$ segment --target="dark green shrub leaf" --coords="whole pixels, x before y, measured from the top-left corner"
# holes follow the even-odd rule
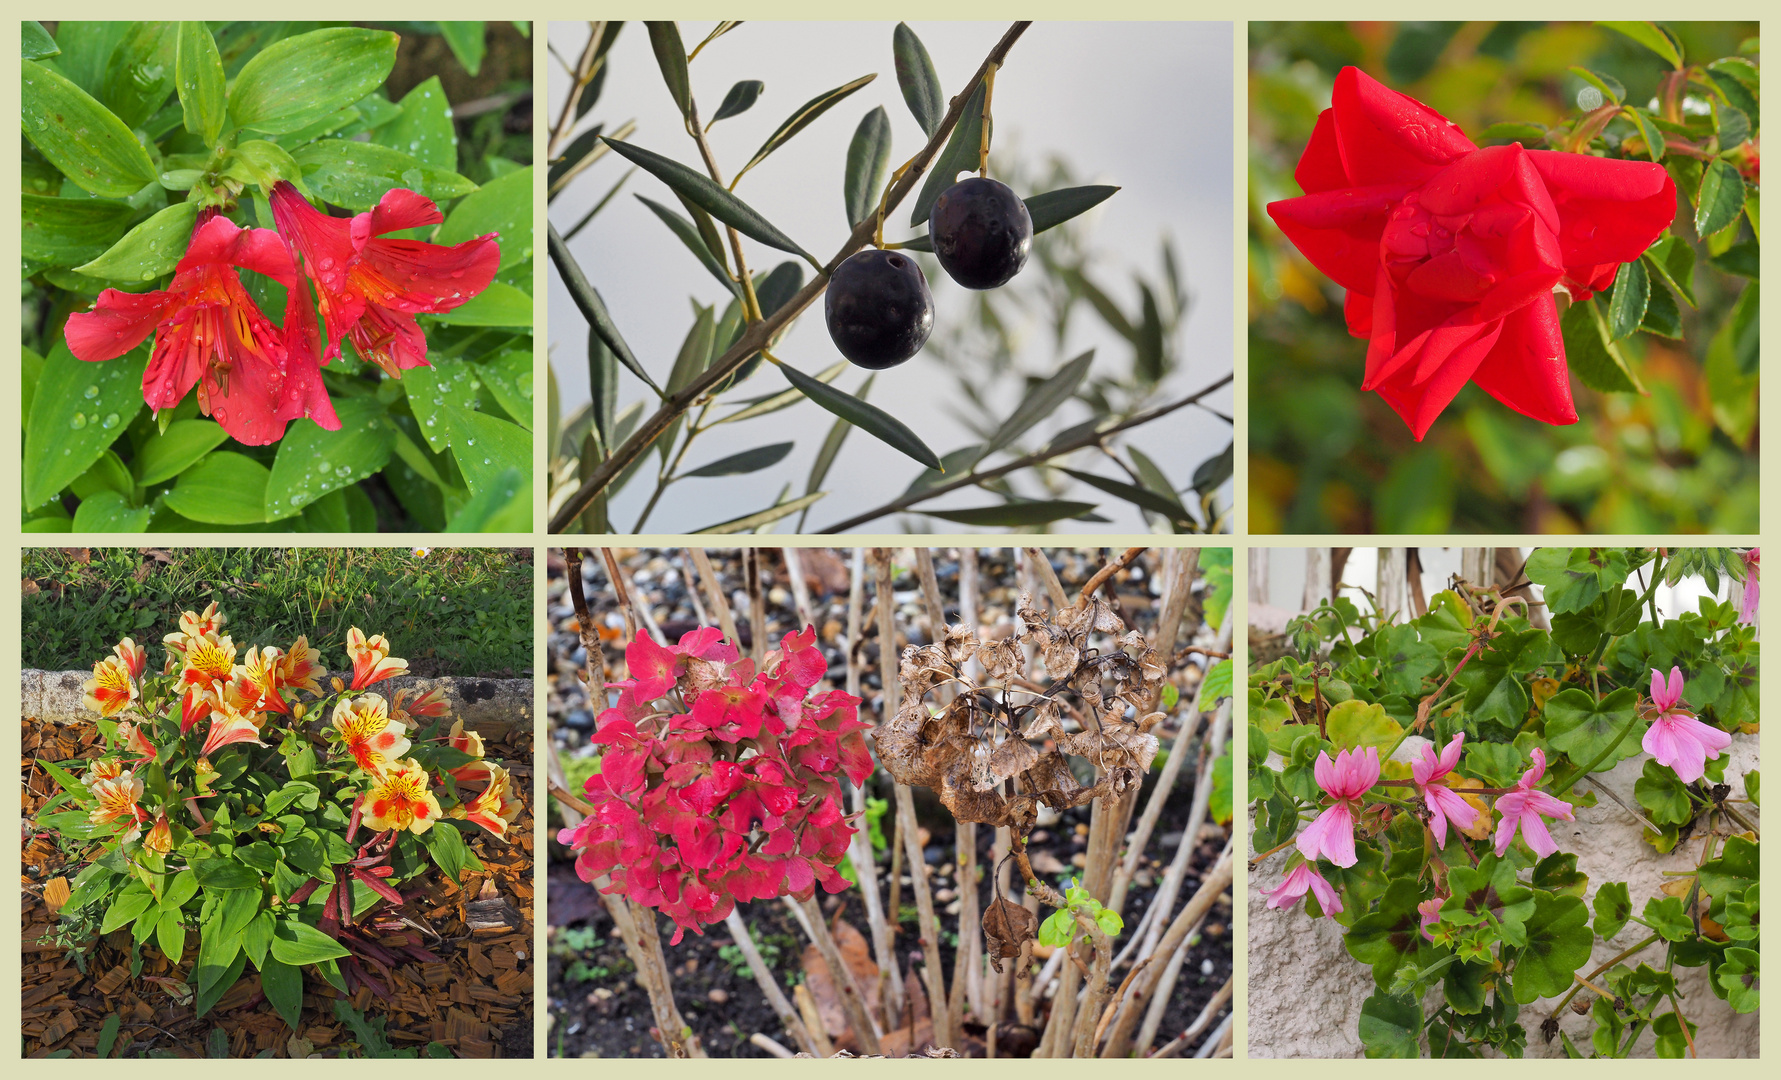
[[[1612,339],[1617,340],[1629,336],[1637,330],[1645,315],[1650,295],[1650,283],[1642,260],[1635,260],[1621,265],[1616,277],[1608,308],[1609,333]]]
[[[1602,392],[1643,392],[1642,386],[1619,348],[1606,337],[1607,325],[1596,306],[1595,299],[1591,299],[1571,304],[1560,319],[1568,366],[1585,385]]]
[[[276,135],[296,131],[352,104],[381,86],[393,68],[399,38],[394,32],[348,27],[333,27],[286,38],[270,45],[250,58],[235,78],[229,93],[229,113],[238,126]]]
[[[1694,223],[1698,235],[1705,238],[1735,223],[1744,207],[1746,192],[1744,181],[1734,165],[1722,158],[1710,163],[1703,174],[1697,204]]]

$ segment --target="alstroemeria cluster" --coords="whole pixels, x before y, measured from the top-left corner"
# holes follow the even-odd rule
[[[611,875],[605,890],[667,914],[678,925],[674,940],[725,918],[737,902],[789,895],[807,899],[818,886],[839,893],[848,884],[836,869],[855,830],[844,812],[839,776],[860,784],[873,770],[854,696],[838,691],[813,692],[827,670],[812,628],[788,634],[758,669],[709,626],[691,632],[667,647],[641,636],[626,647],[629,678],[606,687],[617,692],[616,702],[599,715],[592,742],[601,746],[600,769],[585,785],[592,813],[558,838],[577,852],[577,873],[590,883]]]
[[[269,193],[277,230],[239,227],[212,205],[199,211],[188,247],[167,289],[136,293],[106,289],[90,311],[69,316],[64,333],[72,355],[92,363],[118,358],[154,334],[154,348],[143,378],[144,400],[152,410],[172,409],[196,387],[199,406],[241,444],[263,445],[279,441],[290,421],[307,417],[329,431],[340,427],[320,369],[340,354],[340,340],[349,337],[359,355],[399,378],[403,369],[426,365],[426,340],[414,316],[451,311],[487,288],[501,260],[495,233],[452,246],[384,236],[395,231],[439,224],[444,219],[435,203],[407,189],[391,189],[374,209],[349,219],[331,217],[313,208],[290,183],[281,181]],[[285,289],[283,325],[273,323],[247,291],[238,271],[254,270]]]

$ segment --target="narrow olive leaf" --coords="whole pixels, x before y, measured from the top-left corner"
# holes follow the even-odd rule
[[[1652,51],[1678,69],[1683,66],[1682,59],[1673,41],[1656,24],[1646,21],[1600,21],[1598,25],[1614,30]]]
[[[1234,442],[1228,444],[1223,452],[1202,462],[1195,470],[1192,483],[1193,489],[1204,498],[1208,498],[1224,483],[1232,477],[1234,468]],[[1138,459],[1140,455],[1136,448],[1132,448],[1133,458]]]
[[[1138,326],[1137,352],[1134,361],[1134,367],[1139,378],[1150,383],[1155,383],[1163,377],[1166,361],[1165,336],[1160,313],[1154,294],[1147,283],[1139,280],[1142,320]]]
[[[659,396],[666,396],[634,355],[614,325],[599,293],[589,282],[553,224],[549,226],[548,248],[564,284],[591,327],[613,352],[614,356],[646,384]]]
[[[715,421],[713,425],[749,419],[783,410],[804,399],[804,395],[796,389],[790,389],[748,402],[746,406]],[[848,361],[843,360],[818,373],[815,378],[824,383],[831,383],[850,366]],[[865,397],[863,387],[860,396]]]
[[[747,474],[767,468],[784,459],[793,450],[794,442],[783,442],[758,447],[728,456],[682,474],[681,478],[702,477],[717,477]]]
[[[941,510],[923,509],[915,512],[962,524],[991,527],[995,526],[1012,527],[1039,525],[1080,516],[1097,510],[1096,504],[1072,501],[1033,501],[1008,503],[1000,506]]]
[[[635,196],[663,221],[683,244],[694,254],[711,274],[736,296],[741,297],[740,287],[714,258],[695,225],[671,209],[643,196]]]
[[[653,51],[665,82],[683,118],[690,115],[692,101],[688,75],[686,51],[676,23],[671,21],[646,21],[645,24]]]
[[[603,458],[613,445],[613,431],[619,390],[616,357],[600,336],[590,331],[588,338],[588,364],[591,400],[589,417],[591,427],[599,441]]]
[[[97,196],[125,199],[157,179],[158,173],[148,154],[127,126],[84,90],[54,70],[31,60],[22,60],[21,112],[25,134],[50,162],[76,185]]]
[[[1616,277],[1608,306],[1608,323],[1611,340],[1618,340],[1629,336],[1637,330],[1645,315],[1650,295],[1650,282],[1642,260],[1635,260],[1622,265]]]
[[[826,410],[847,420],[867,433],[930,469],[940,469],[940,460],[930,448],[903,423],[873,405],[822,382],[785,364],[779,364],[780,370],[802,394]]]
[[[1171,521],[1185,524],[1192,522],[1178,500],[1167,498],[1143,487],[1064,467],[1061,471],[1083,483],[1162,516]]]
[[[1702,178],[1694,222],[1697,234],[1705,238],[1735,223],[1744,206],[1746,195],[1745,185],[1735,166],[1721,157],[1708,166]]]
[[[1622,114],[1632,121],[1638,129],[1641,138],[1646,145],[1648,158],[1654,162],[1661,161],[1666,151],[1667,146],[1663,133],[1643,110],[1629,106],[1622,109]]]
[[[1091,185],[1056,190],[1033,196],[1023,200],[1033,225],[1035,235],[1050,229],[1086,212],[1107,199],[1120,190],[1118,185]],[[931,237],[924,235],[897,245],[906,250],[932,251]]]
[[[727,93],[713,117],[707,125],[707,129],[718,121],[744,113],[755,104],[764,88],[764,82],[757,80],[743,80],[735,83]]]
[[[946,103],[932,60],[920,39],[908,25],[900,22],[893,32],[893,52],[896,75],[906,104],[926,135],[931,138],[938,129],[944,117]]]
[[[718,21],[714,27],[686,57],[689,65],[703,49],[721,36],[742,25],[742,21],[732,20]]]
[[[745,203],[703,175],[675,161],[624,141],[605,137],[604,142],[618,153],[650,173],[716,218],[754,240],[776,249],[800,256],[815,266],[822,266],[818,261]]]
[[[920,225],[928,220],[933,204],[941,193],[952,186],[960,172],[977,169],[983,133],[984,85],[981,80],[964,107],[961,116],[944,148],[933,163],[915,202],[910,220],[910,226]]]
[[[866,114],[856,129],[848,148],[844,181],[844,201],[849,227],[855,227],[874,213],[881,188],[888,170],[893,136],[887,114],[880,105]]]
[[[21,39],[21,57],[27,60],[38,60],[60,55],[60,48],[54,39],[40,23],[35,21],[23,21]]]
[[[559,180],[573,169],[594,150],[603,131],[603,125],[597,124],[571,141],[561,154],[549,162],[548,183],[552,192],[556,191]]]
[[[756,283],[756,292],[763,319],[775,314],[799,292],[803,285],[803,268],[793,261],[787,260],[780,263]]]
[[[676,191],[676,199],[686,211],[710,254],[727,273],[729,269],[728,257],[723,238],[710,214]]]
[[[1092,365],[1094,353],[1092,349],[1062,365],[1054,374],[1030,389],[1023,400],[998,428],[983,451],[985,457],[1012,444],[1035,425],[1050,415],[1075,394]]]
[[[132,229],[107,251],[93,260],[74,268],[78,273],[101,279],[127,281],[146,281],[172,271],[189,246],[198,207],[196,203],[188,202],[168,206]]]
[[[781,503],[762,511],[696,530],[700,534],[733,534],[751,531],[789,516],[810,506],[826,496],[827,492],[817,492]]]
[[[1127,448],[1136,471],[1144,486],[1155,493],[1173,501],[1178,510],[1181,520],[1188,520],[1188,515],[1185,506],[1181,501],[1172,483],[1160,467],[1136,446]]]
[[[839,102],[877,78],[875,73],[859,78],[818,95],[807,102],[797,110],[772,133],[746,165],[738,172],[732,184],[787,141]]]
[[[227,114],[224,68],[214,40],[205,22],[186,21],[179,24],[176,67],[178,96],[181,103],[185,130],[201,137],[207,146],[214,145],[221,133]]]
[[[825,438],[814,461],[807,481],[806,494],[813,493],[821,486],[852,427],[848,420],[838,417]],[[856,396],[862,400],[868,396],[876,375],[871,375],[865,380]]]

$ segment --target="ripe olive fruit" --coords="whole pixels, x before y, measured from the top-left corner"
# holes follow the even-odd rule
[[[974,290],[994,289],[1006,283],[1024,267],[1031,249],[1033,230],[1031,218],[1022,200],[1006,185],[993,179],[972,177],[951,186],[937,198],[930,214],[930,231],[933,249],[942,267],[956,283]]]
[[[906,255],[893,251],[866,249],[851,256],[833,273],[826,291],[825,310],[828,331],[839,352],[856,365],[877,371],[906,362],[922,348],[933,329],[934,311],[932,295],[920,268]]]

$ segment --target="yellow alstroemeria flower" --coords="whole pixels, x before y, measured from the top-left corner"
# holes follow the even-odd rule
[[[465,753],[476,759],[449,770],[455,781],[459,783],[477,783],[490,780],[492,776],[491,764],[483,760],[485,750],[483,741],[477,732],[465,729],[462,718],[456,720],[449,734],[449,746]]]
[[[487,787],[467,803],[452,810],[454,817],[468,820],[484,828],[497,837],[505,840],[507,828],[518,816],[523,808],[523,802],[512,793],[510,773],[499,765],[489,765],[490,781]]]
[[[164,856],[169,853],[172,847],[172,837],[170,824],[164,809],[156,810],[153,824],[143,839],[143,848]]]
[[[407,670],[406,660],[389,656],[389,644],[383,635],[374,635],[368,638],[358,627],[351,627],[347,636],[346,647],[353,666],[352,689],[360,689],[403,673]]]
[[[385,700],[377,694],[367,694],[354,699],[341,701],[336,705],[331,721],[341,737],[342,746],[365,772],[375,775],[383,774],[409,750],[411,743],[405,736],[405,725],[389,716]]]
[[[183,657],[188,647],[188,638],[214,637],[227,622],[227,617],[221,614],[217,603],[212,601],[201,614],[186,610],[182,613],[179,624],[180,629],[165,636],[162,641],[168,651]]]
[[[260,724],[263,719],[262,714],[244,714],[226,706],[211,712],[209,731],[200,752],[200,757],[205,757],[226,746],[243,742],[265,745],[259,738]]]
[[[115,646],[114,651],[117,658],[125,667],[132,678],[140,678],[146,667],[147,653],[129,637],[125,637]]]
[[[234,671],[236,648],[229,636],[187,636],[183,653],[185,660],[180,682],[183,687],[218,692],[228,683]]]
[[[139,755],[140,760],[152,761],[158,757],[157,749],[144,733],[141,725],[128,721],[121,721],[117,726],[116,734],[119,744],[127,751]]]
[[[422,766],[414,759],[403,759],[390,766],[361,797],[360,806],[363,824],[377,830],[407,830],[417,834],[425,832],[434,825],[441,815],[440,804],[428,788],[428,777]]]
[[[121,759],[102,759],[91,760],[82,781],[91,789],[98,781],[115,781],[126,772]]]
[[[404,688],[397,691],[394,698],[393,713],[399,717],[443,717],[449,713],[449,707],[446,701],[444,689],[436,686],[417,696],[412,689]]]
[[[263,648],[250,648],[242,662],[233,669],[224,699],[239,712],[273,712],[285,715],[290,714],[290,707],[279,692],[281,684],[282,653],[274,645]]]
[[[147,813],[138,803],[144,789],[144,782],[126,770],[115,779],[95,781],[90,788],[96,799],[96,804],[88,816],[93,825],[104,825],[127,819],[132,825],[123,838],[129,840],[140,834],[142,822],[147,819]]]
[[[319,654],[309,646],[306,636],[300,636],[282,657],[280,677],[283,685],[295,689],[305,690],[312,694],[320,695],[322,691],[318,678],[326,671],[319,661]]]
[[[138,691],[124,663],[114,656],[98,661],[93,668],[93,678],[83,683],[84,703],[87,708],[105,717],[115,716],[138,697]]]

